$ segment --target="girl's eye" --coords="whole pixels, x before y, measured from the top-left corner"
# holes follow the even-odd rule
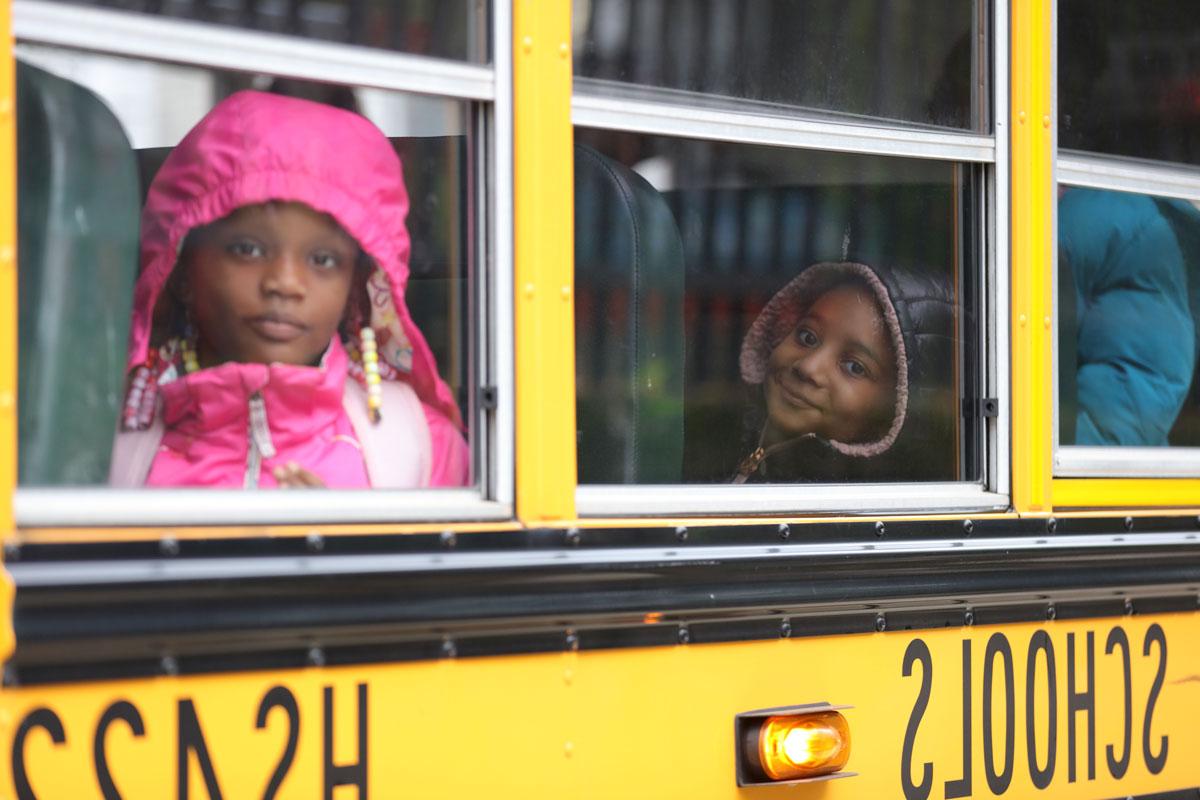
[[[819,344],[819,340],[816,334],[812,331],[806,328],[798,328],[795,337],[797,341],[801,346],[808,347],[815,347]]]
[[[843,368],[850,376],[858,378],[864,378],[868,376],[868,371],[862,363],[853,359],[847,359],[843,361]]]
[[[335,270],[341,265],[341,259],[336,255],[329,252],[316,252],[311,257],[312,264],[322,270]]]
[[[239,258],[250,259],[263,257],[265,254],[265,249],[260,245],[251,241],[236,241],[228,245],[227,250],[233,255]]]

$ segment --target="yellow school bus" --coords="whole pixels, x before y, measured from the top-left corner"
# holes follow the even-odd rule
[[[4,538],[0,798],[771,798],[1193,797],[1200,784],[1200,369],[1200,250],[1190,222],[1200,202],[1200,14],[1186,1],[1057,0],[762,0],[5,0],[0,85],[0,527]],[[462,410],[471,451],[472,483],[455,489],[279,491],[107,488],[108,459],[122,396],[130,296],[137,269],[138,208],[164,155],[221,98],[246,87],[311,98],[362,112],[395,143],[411,197],[412,309]],[[839,432],[801,436],[803,457],[771,455],[783,423],[771,406],[776,342],[755,363],[749,334],[783,287],[820,264],[867,264],[897,311],[890,344],[886,443],[837,447]],[[935,298],[941,327],[910,337]],[[837,367],[856,378],[862,364],[842,356]]]

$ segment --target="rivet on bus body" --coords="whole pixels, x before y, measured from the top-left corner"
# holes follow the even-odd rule
[[[565,59],[569,56],[570,50],[569,45],[565,42],[560,44],[559,50],[559,54],[560,58]]]
[[[0,709],[0,728],[7,729],[12,725],[12,713],[7,709]]]
[[[15,250],[10,244],[0,248],[0,262],[6,265],[12,263],[15,259]]]
[[[1051,117],[1048,115],[1044,115],[1043,120],[1043,127],[1049,128],[1051,124]]]
[[[1052,321],[1050,316],[1046,315],[1043,320],[1044,326],[1048,331],[1052,325]]]
[[[530,282],[525,285],[524,289],[524,293],[527,298],[532,299],[535,293],[535,287],[534,283]]]
[[[564,301],[570,300],[571,296],[571,287],[564,285],[561,289],[561,296]]]
[[[0,409],[7,410],[12,408],[15,404],[15,396],[13,392],[9,391],[0,392]]]
[[[1018,318],[1019,325],[1023,327],[1027,325],[1027,318],[1025,314],[1021,314]]]
[[[567,741],[564,745],[564,754],[566,758],[571,758],[573,754],[574,749],[574,745],[571,741]]]
[[[5,116],[10,115],[13,111],[13,104],[11,99],[7,98],[0,100],[0,116]]]
[[[1026,119],[1026,114],[1023,110],[1018,113],[1018,120],[1019,124],[1024,124]]]
[[[569,686],[573,684],[573,680],[574,674],[572,669],[566,668],[563,675],[564,684]]]
[[[531,53],[533,48],[533,38],[530,36],[525,36],[522,41],[523,51],[527,54]]]

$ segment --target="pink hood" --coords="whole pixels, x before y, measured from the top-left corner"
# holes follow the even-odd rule
[[[168,157],[152,182],[142,217],[140,273],[135,289],[127,365],[127,371],[146,363],[150,348],[162,344],[151,340],[155,305],[175,265],[183,241],[189,230],[217,221],[243,206],[274,201],[299,202],[333,217],[379,266],[367,284],[372,302],[371,326],[376,329],[380,356],[410,383],[422,402],[438,410],[461,429],[460,413],[447,385],[440,379],[432,352],[410,316],[405,301],[410,243],[405,221],[409,205],[400,160],[390,143],[372,123],[357,114],[305,100],[244,90],[224,100],[193,128]]]

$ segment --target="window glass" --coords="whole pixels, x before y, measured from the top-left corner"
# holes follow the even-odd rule
[[[1195,165],[1200,159],[1200,16],[1191,0],[1158,0],[1133,4],[1122,0],[1058,0],[1059,146],[1114,155],[1167,160]]]
[[[471,177],[468,103],[335,85],[299,84],[255,75],[173,66],[22,44],[18,46],[20,330],[20,484],[29,486],[106,484],[129,486],[322,485],[347,488],[464,485],[474,480],[464,431],[470,418],[473,244],[468,237]]]
[[[489,59],[488,15],[491,5],[485,0],[432,0],[396,2],[392,0],[56,0],[85,6],[135,12],[222,25],[269,33],[284,34],[436,57],[483,62]]]
[[[578,76],[797,107],[979,131],[990,130],[987,25],[987,3],[968,0],[760,0],[749,4],[736,0],[575,0],[575,71]]]
[[[580,483],[670,483],[911,481],[975,479],[979,474],[975,427],[960,416],[961,398],[974,396],[976,360],[964,358],[964,342],[977,341],[971,303],[978,266],[976,170],[949,162],[837,154],[580,129],[576,131],[576,314]]]
[[[1065,445],[1102,446],[1200,446],[1200,386],[1197,382],[1197,324],[1200,314],[1200,210],[1194,202],[1139,194],[1078,187],[1061,187],[1058,205],[1059,234],[1058,273],[1059,340],[1059,442]]]

